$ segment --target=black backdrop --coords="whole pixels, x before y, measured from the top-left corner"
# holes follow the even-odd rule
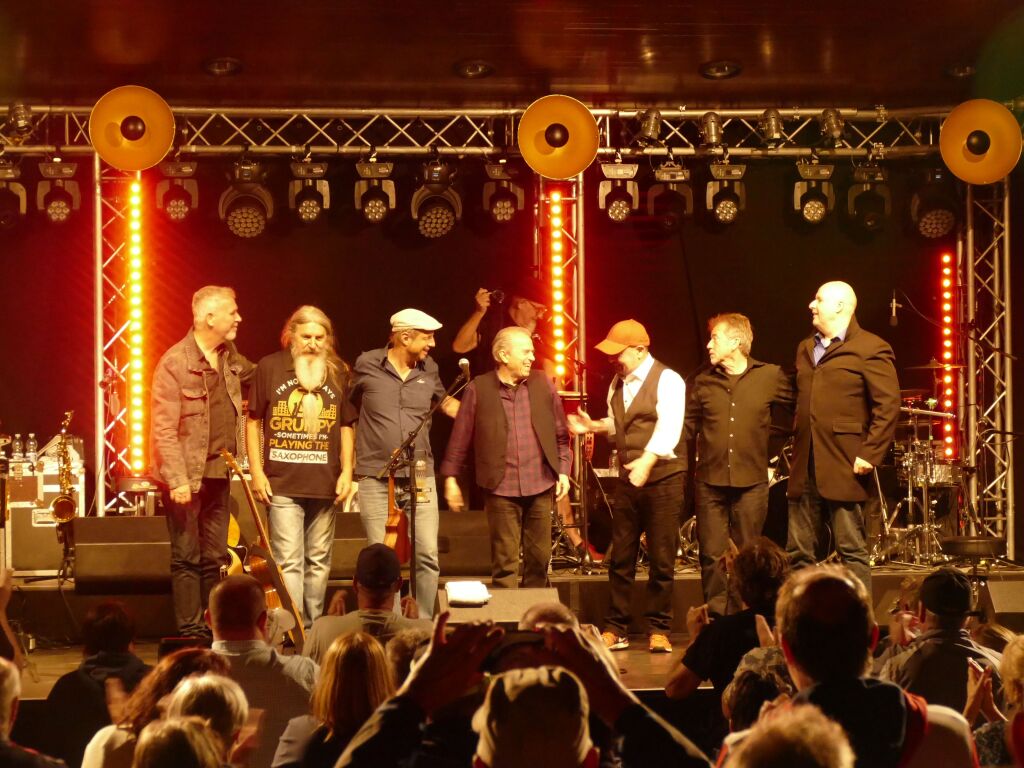
[[[588,344],[595,344],[614,321],[633,316],[648,326],[655,355],[687,376],[704,360],[706,318],[719,311],[742,311],[755,325],[754,357],[790,365],[796,344],[810,329],[807,305],[819,284],[832,278],[849,281],[858,292],[860,324],[892,341],[903,387],[930,386],[928,373],[904,371],[904,366],[924,363],[939,351],[939,331],[905,305],[896,328],[888,326],[891,290],[900,289],[925,314],[935,317],[938,303],[938,255],[953,242],[926,242],[910,233],[907,210],[916,168],[902,164],[892,167],[893,215],[881,232],[866,236],[837,213],[816,229],[800,225],[791,209],[793,168],[777,163],[751,164],[747,174],[747,208],[728,229],[711,226],[703,210],[703,187],[694,185],[698,216],[685,220],[679,232],[667,234],[644,215],[625,225],[612,224],[597,206],[595,168],[585,178]],[[444,322],[435,356],[446,379],[458,372],[450,341],[470,309],[476,287],[510,287],[529,269],[533,232],[528,215],[498,227],[479,211],[481,167],[467,162],[460,171],[466,211],[464,222],[445,238],[428,241],[417,234],[407,212],[414,168],[398,165],[399,209],[385,226],[367,226],[353,209],[351,169],[332,169],[333,206],[324,221],[302,227],[286,207],[283,169],[274,169],[269,181],[279,209],[264,235],[249,241],[232,236],[216,216],[216,201],[225,183],[224,167],[204,163],[200,173],[200,211],[184,224],[171,224],[153,210],[146,223],[148,365],[189,329],[189,295],[204,283],[234,285],[243,319],[237,343],[253,360],[276,349],[282,322],[295,306],[308,302],[322,307],[335,321],[341,354],[351,362],[360,351],[384,344],[389,314],[407,305],[423,309]],[[42,441],[56,432],[63,409],[76,409],[75,432],[85,436],[91,459],[93,411],[93,245],[91,203],[87,198],[77,216],[65,226],[50,225],[36,212],[12,231],[0,232],[0,282],[3,286],[5,326],[0,344],[0,416],[3,432],[39,432]],[[601,401],[608,382],[608,368],[595,352],[588,386],[594,399]],[[848,167],[837,169],[837,208],[844,209]],[[441,422],[434,427],[435,451],[442,451],[449,426]]]

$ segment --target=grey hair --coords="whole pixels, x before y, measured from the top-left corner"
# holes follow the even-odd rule
[[[213,674],[189,676],[180,682],[174,691],[168,709],[168,717],[173,718],[192,716],[197,716],[207,721],[210,727],[229,748],[236,733],[242,728],[248,717],[249,707],[245,694],[237,682],[225,676]]]
[[[526,329],[519,326],[508,326],[498,331],[492,343],[492,357],[496,362],[500,362],[499,353],[508,349],[511,340],[514,336],[523,335],[528,339],[532,339],[530,332]]]
[[[206,315],[224,299],[235,299],[236,295],[233,288],[222,286],[208,285],[197,290],[192,296],[192,310],[194,327],[199,328]]]
[[[11,717],[15,703],[21,695],[20,672],[14,664],[4,658],[0,658],[0,740],[6,740],[9,735],[9,730],[11,723]]]

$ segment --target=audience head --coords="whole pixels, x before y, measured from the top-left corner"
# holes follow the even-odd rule
[[[217,736],[201,718],[177,718],[153,721],[142,730],[134,754],[133,768],[221,768],[223,762]]]
[[[778,674],[770,669],[763,669],[758,671],[748,670],[741,672],[728,684],[722,695],[722,714],[728,719],[731,732],[740,731],[751,727],[757,722],[763,703],[775,700],[780,694],[792,692],[789,683]]]
[[[226,757],[248,717],[248,703],[245,695],[238,683],[225,675],[207,674],[202,676],[194,675],[183,680],[174,690],[167,712],[168,718],[198,717],[205,721],[217,736],[224,751],[222,757]]]
[[[518,623],[518,630],[523,631],[536,631],[545,626],[551,625],[569,627],[579,627],[579,620],[568,607],[559,602],[541,602],[530,606],[523,614]]]
[[[229,662],[222,656],[210,650],[201,648],[188,648],[167,655],[150,671],[127,700],[125,704],[120,726],[137,734],[149,723],[160,716],[158,706],[161,699],[172,692],[182,680],[192,675],[203,675],[209,673],[224,675],[229,674],[230,668]]]
[[[1002,653],[1002,658],[999,669],[1006,701],[1010,708],[1014,711],[1021,711],[1024,707],[1024,635],[1018,635],[1007,644]]]
[[[961,571],[948,566],[943,566],[930,573],[922,582],[919,595],[920,603],[925,611],[925,621],[931,628],[948,629],[959,629],[963,626],[972,607],[973,597],[970,581]]]
[[[544,666],[507,671],[493,678],[482,705],[474,715],[472,724],[479,737],[475,757],[488,768],[502,768],[527,765],[537,768],[564,768],[568,766],[597,766],[597,754],[591,741],[588,722],[589,704],[587,694],[578,678],[565,668]]]
[[[210,592],[207,620],[217,640],[243,640],[264,638],[267,620],[267,611],[266,600],[263,588],[256,579],[248,575],[232,575],[216,584]]]
[[[396,595],[400,590],[402,582],[401,565],[395,550],[382,543],[369,545],[361,550],[357,557],[353,581],[358,607],[362,609],[375,608],[391,609]]]
[[[419,658],[425,651],[431,639],[431,632],[424,629],[406,629],[398,632],[388,641],[385,647],[385,652],[392,670],[392,675],[397,688],[404,683],[415,660]]]
[[[778,593],[789,572],[789,560],[786,552],[768,538],[760,537],[745,545],[736,556],[732,566],[740,597],[746,605],[757,613],[767,616],[773,616]]]
[[[776,609],[776,626],[781,638],[783,651],[797,687],[803,687],[798,671],[812,682],[828,682],[846,680],[862,676],[877,637],[877,630],[867,592],[862,582],[843,566],[821,566],[801,569],[793,574],[785,583],[779,593]]]
[[[344,739],[351,738],[378,706],[395,692],[394,679],[383,648],[376,638],[363,631],[341,635],[333,641],[325,654],[320,667],[320,676],[312,696],[311,703],[313,717],[327,727],[329,736]]]
[[[778,711],[754,726],[738,748],[730,756],[729,765],[738,768],[854,768],[854,754],[844,731],[838,724],[828,719],[818,708],[811,705],[802,705]]]
[[[98,653],[121,654],[130,652],[135,634],[135,625],[124,604],[118,601],[106,601],[92,608],[87,612],[82,624],[83,648],[84,655],[91,656]]]
[[[0,656],[0,741],[9,738],[16,715],[21,692],[20,679],[20,673],[16,665]]]

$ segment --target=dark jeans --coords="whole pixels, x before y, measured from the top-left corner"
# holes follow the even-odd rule
[[[632,618],[630,607],[641,533],[645,533],[649,560],[649,570],[645,614],[648,632],[669,634],[672,620],[672,594],[675,559],[679,544],[679,529],[684,490],[683,474],[679,473],[637,489],[623,478],[616,486],[613,503],[614,515],[610,558],[606,559],[609,571],[610,604],[604,628],[618,635],[627,635]]]
[[[720,560],[727,550],[730,538],[740,548],[761,534],[767,513],[768,495],[767,482],[747,487],[733,487],[712,485],[699,480],[695,483],[697,532],[700,554],[701,575],[704,598],[711,611],[723,615],[740,609],[740,601],[735,583],[731,584]]]
[[[219,580],[221,566],[227,566],[230,561],[227,550],[229,483],[227,479],[204,478],[199,490],[187,504],[177,504],[170,501],[168,493],[164,493],[164,505],[171,546],[171,579],[175,617],[178,631],[183,634],[196,634],[207,631],[202,614],[207,606],[210,591]]]
[[[866,586],[870,598],[871,592],[871,579],[862,503],[853,501],[839,501],[823,499],[817,491],[813,455],[808,460],[808,475],[803,494],[798,498],[789,500],[787,551],[794,569],[816,564],[817,544],[826,542],[826,523],[831,530],[835,548],[840,560]]]
[[[492,569],[492,586],[500,588],[514,588],[518,586],[520,547],[522,542],[523,560],[522,587],[545,587],[547,583],[547,572],[551,549],[551,513],[553,505],[553,492],[549,490],[532,496],[509,497],[487,494],[484,503],[490,534]]]

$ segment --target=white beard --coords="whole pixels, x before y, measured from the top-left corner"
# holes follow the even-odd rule
[[[316,393],[324,384],[326,380],[326,352],[317,355],[306,353],[297,354],[293,353],[296,374],[300,387],[305,391],[301,401],[303,422],[309,437],[314,438],[318,436],[319,432],[320,399]]]

